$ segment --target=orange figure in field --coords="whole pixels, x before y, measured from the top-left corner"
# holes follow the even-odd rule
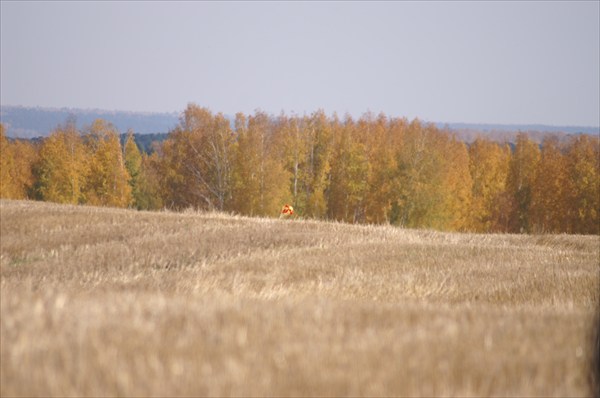
[[[291,205],[287,204],[285,204],[282,209],[281,212],[280,217],[289,217],[293,215],[294,213],[293,207]]]

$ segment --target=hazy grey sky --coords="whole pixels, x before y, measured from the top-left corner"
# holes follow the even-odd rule
[[[532,123],[600,126],[600,2],[316,2],[10,2],[1,0],[1,104],[10,105],[66,107],[165,112],[182,111],[190,101],[228,115],[261,109],[270,113],[309,113],[318,109],[357,116],[367,111],[444,122],[503,123]]]

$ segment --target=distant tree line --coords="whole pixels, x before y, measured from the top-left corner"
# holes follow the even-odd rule
[[[548,137],[539,146],[525,134],[519,134],[513,147],[481,138],[467,145],[448,131],[419,121],[368,114],[358,119],[329,117],[319,110],[308,116],[271,116],[259,111],[251,115],[237,114],[233,126],[225,116],[191,104],[165,141],[154,144],[154,151],[140,151],[131,131],[122,142],[119,131],[101,119],[79,132],[71,122],[61,126],[41,142],[9,141],[0,126],[1,163],[0,198],[25,198],[65,203],[126,207],[149,210],[166,208],[178,210],[189,208],[222,211],[251,216],[277,216],[284,203],[292,204],[299,217],[359,223],[390,224],[413,228],[428,228],[449,231],[600,234],[600,138],[588,135],[576,135],[564,140]]]
[[[1,105],[2,120],[5,125],[7,135],[31,138],[47,136],[55,126],[67,120],[78,126],[87,126],[97,119],[108,120],[123,133],[130,127],[140,134],[166,132],[177,123],[178,117],[176,113],[150,113],[73,109],[61,108],[63,109],[51,108],[12,106]]]

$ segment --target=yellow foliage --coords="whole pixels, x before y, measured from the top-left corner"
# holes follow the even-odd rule
[[[473,184],[472,189],[472,199],[470,223],[470,229],[477,232],[489,232],[501,230],[499,223],[497,210],[503,194],[506,189],[510,152],[509,148],[479,137],[471,145],[469,149],[469,167]]]
[[[598,138],[584,135],[571,137],[566,143],[546,138],[541,148],[525,134],[519,134],[514,149],[479,137],[468,148],[448,131],[416,120],[411,122],[368,113],[356,121],[347,115],[342,122],[335,116],[329,119],[322,110],[304,117],[270,116],[260,110],[251,115],[237,114],[234,129],[225,116],[190,103],[179,123],[151,157],[141,154],[131,133],[122,149],[117,129],[104,121],[96,120],[82,137],[73,124],[58,128],[38,147],[23,141],[9,141],[0,125],[0,197],[19,198],[34,197],[48,201],[122,207],[133,206],[139,209],[186,208],[227,211],[253,216],[277,216],[280,203],[291,203],[302,218],[326,218],[355,223],[389,223],[411,228],[429,228],[452,231],[600,233],[600,146]]]
[[[125,167],[118,133],[113,126],[101,120],[96,120],[92,125],[87,136],[87,146],[90,152],[89,167],[86,180],[85,193],[86,202],[93,205],[117,207],[128,207],[132,201],[131,188],[129,184],[130,177]]]
[[[78,132],[72,126],[63,129],[59,128],[44,140],[39,152],[39,159],[34,169],[37,182],[37,194],[40,199],[60,203],[85,203],[85,198],[82,191],[85,183],[88,155],[82,139]]]
[[[531,198],[533,184],[537,177],[538,168],[541,157],[541,153],[538,145],[534,142],[525,134],[522,133],[517,136],[517,140],[514,152],[511,158],[507,183],[507,192],[512,202],[510,210],[510,232],[531,232],[532,228],[531,219]]]
[[[567,159],[563,154],[559,143],[556,138],[544,139],[541,154],[541,158],[535,180],[533,181],[531,197],[531,215],[533,230],[537,232],[550,233],[555,233],[568,230],[567,220],[569,196],[574,187],[567,174]]]
[[[591,234],[600,234],[600,138],[586,135],[580,135],[572,138],[568,144],[566,155],[567,159],[567,172],[572,188],[571,193],[568,198],[569,207],[567,208],[569,228],[567,232]]]
[[[13,149],[6,136],[4,125],[0,124],[0,197],[5,198],[15,198],[16,185],[13,179],[12,175],[14,168],[14,160]]]

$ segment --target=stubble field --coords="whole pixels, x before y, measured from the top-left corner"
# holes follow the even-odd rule
[[[0,200],[1,229],[0,272],[0,396],[165,396],[197,395],[290,396],[360,396],[584,396],[593,394],[590,379],[594,340],[592,336],[600,299],[600,238],[596,236],[539,235],[535,236],[459,234],[295,220],[252,219],[213,213],[147,212]]]

